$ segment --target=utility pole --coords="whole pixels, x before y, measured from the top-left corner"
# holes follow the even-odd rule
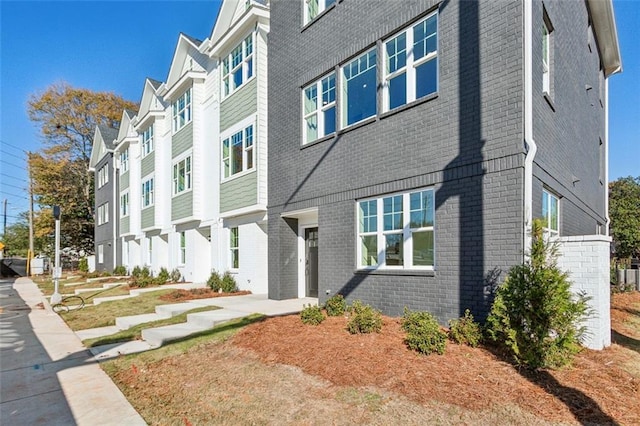
[[[50,299],[51,305],[55,305],[61,302],[62,298],[59,292],[59,279],[61,278],[60,255],[60,218],[61,214],[59,206],[53,206],[53,214],[55,221],[55,253],[54,276],[54,292]]]
[[[4,202],[4,221],[3,234],[3,238],[6,238],[6,234],[7,218],[7,200],[5,197]]]

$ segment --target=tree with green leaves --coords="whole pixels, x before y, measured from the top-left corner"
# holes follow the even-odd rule
[[[63,218],[61,225],[62,245],[76,249],[93,252],[94,221],[94,187],[93,176],[88,170],[92,147],[92,140],[97,124],[117,128],[123,109],[137,110],[137,105],[113,93],[105,92],[95,92],[87,89],[75,88],[65,83],[50,85],[44,92],[32,95],[28,102],[28,114],[31,120],[40,127],[44,147],[40,152],[29,153],[29,165],[36,202],[42,207],[49,208],[55,205],[61,206]]]
[[[609,200],[610,234],[613,239],[615,246],[615,253],[618,258],[640,257],[640,177],[635,178],[628,176],[609,183]]]

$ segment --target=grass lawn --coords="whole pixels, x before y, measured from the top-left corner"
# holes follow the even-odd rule
[[[521,425],[574,424],[637,424],[640,405],[640,292],[612,296],[612,330],[614,345],[602,351],[585,350],[576,357],[573,368],[524,372],[484,347],[474,348],[449,343],[445,355],[420,356],[403,345],[404,335],[396,318],[386,318],[381,334],[351,335],[345,331],[346,318],[332,317],[318,326],[303,326],[298,316],[266,318],[255,317],[234,322],[149,352],[125,356],[103,363],[103,367],[133,405],[149,424],[277,424],[281,425],[420,424],[516,424]]]
[[[102,303],[98,305],[87,305],[85,308],[64,313],[60,313],[61,316],[73,331],[115,325],[115,318],[119,317],[150,313],[155,312],[155,306],[172,303],[160,299],[161,296],[172,292],[172,289],[166,289],[141,294],[135,297]]]
[[[193,313],[215,310],[220,309],[217,307],[207,306],[190,310],[182,314],[174,316],[170,318],[140,324],[114,334],[90,339],[86,339],[82,342],[85,347],[91,347],[115,343],[142,339],[141,338],[142,330],[150,328],[182,323],[187,321],[187,315]]]

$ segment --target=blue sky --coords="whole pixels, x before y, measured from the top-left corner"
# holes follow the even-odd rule
[[[145,77],[150,77],[162,81],[166,79],[179,32],[203,39],[210,35],[219,6],[219,1],[10,1],[0,0],[0,200],[8,199],[8,224],[14,222],[18,213],[29,209],[25,186],[27,177],[24,150],[39,150],[40,141],[37,129],[31,125],[26,114],[26,103],[29,96],[56,82],[65,81],[74,86],[100,91],[112,91],[130,100],[139,101]],[[636,38],[640,17],[640,0],[614,0],[624,72],[610,78],[610,181],[627,175],[640,176],[640,46]]]

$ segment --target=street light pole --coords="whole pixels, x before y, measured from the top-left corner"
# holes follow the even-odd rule
[[[61,278],[60,255],[60,206],[53,206],[53,213],[55,220],[55,255],[54,272],[53,276],[54,280],[54,292],[50,300],[51,304],[55,305],[61,302],[62,298],[59,292],[59,279]]]

